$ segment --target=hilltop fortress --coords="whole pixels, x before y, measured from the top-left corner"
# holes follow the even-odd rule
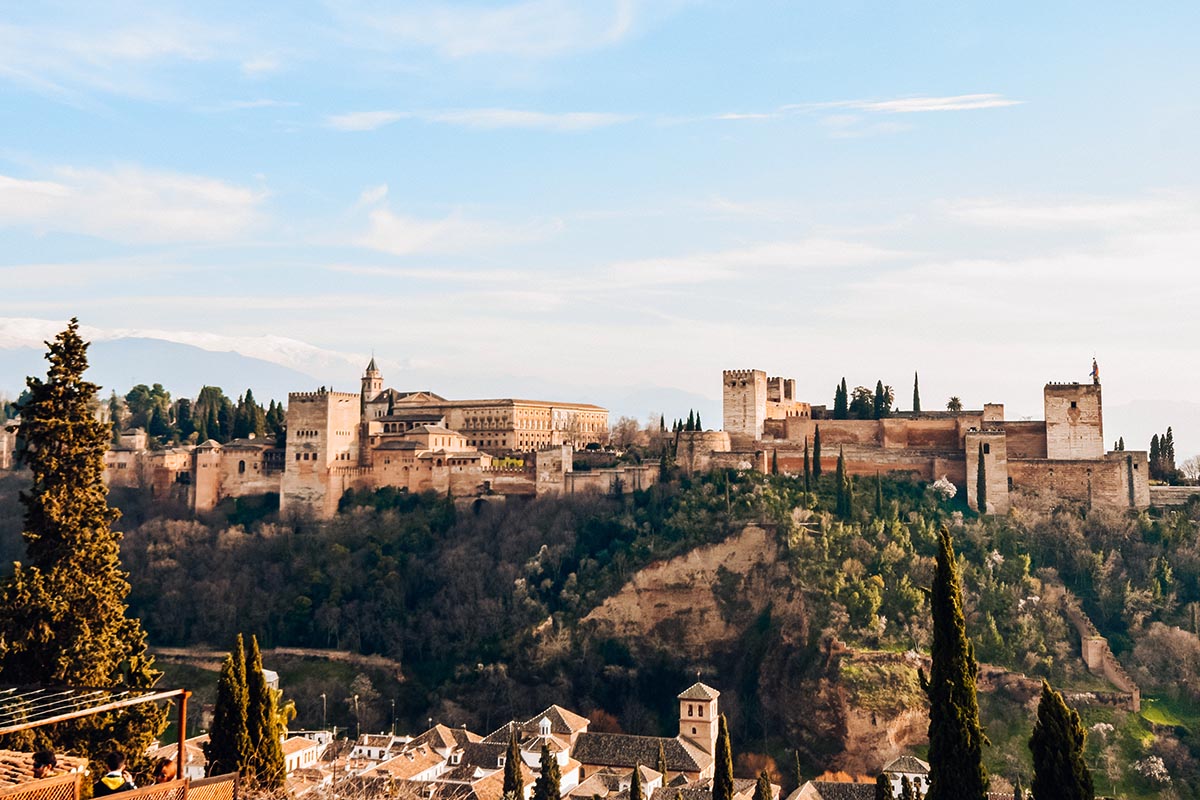
[[[226,499],[278,494],[281,512],[331,517],[346,490],[371,490],[389,487],[417,492],[433,491],[459,498],[501,499],[509,497],[646,488],[658,478],[657,462],[574,471],[574,450],[608,440],[608,410],[595,405],[519,399],[449,400],[429,391],[400,391],[384,387],[382,374],[373,358],[365,371],[360,392],[311,391],[289,393],[286,415],[286,438],[281,447],[274,439],[240,439],[224,443],[210,440],[195,445],[151,450],[145,430],[123,431],[105,457],[105,479],[111,486],[149,489],[155,497],[183,499],[194,512],[210,511]],[[6,429],[0,450],[11,463],[14,434]]]
[[[1147,453],[1131,451],[1106,452],[1103,434],[1101,389],[1097,372],[1092,383],[1047,383],[1043,390],[1045,419],[1033,421],[1005,419],[1003,404],[985,404],[982,410],[919,412],[893,412],[881,419],[832,419],[825,408],[797,400],[795,380],[769,376],[759,369],[723,371],[723,431],[682,433],[677,459],[688,471],[704,471],[717,467],[750,468],[767,471],[776,463],[780,472],[802,473],[806,442],[811,453],[819,433],[822,471],[833,472],[840,452],[851,475],[903,472],[931,482],[944,477],[966,492],[967,504],[977,509],[977,482],[982,458],[988,505],[996,514],[1009,510],[1014,494],[1024,491],[1046,491],[1065,499],[1114,508],[1145,508],[1151,504]]]

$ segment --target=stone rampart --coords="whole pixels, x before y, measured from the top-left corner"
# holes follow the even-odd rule
[[[1081,655],[1090,672],[1104,677],[1124,694],[1122,696],[1128,709],[1135,712],[1140,711],[1140,687],[1125,670],[1113,654],[1106,639],[1102,636],[1074,597],[1064,590],[1060,602],[1063,613],[1080,635],[1081,641]],[[1090,693],[1098,697],[1098,693]]]
[[[1176,507],[1186,505],[1191,497],[1200,495],[1200,486],[1159,486],[1153,485],[1148,487],[1151,505],[1157,507]]]

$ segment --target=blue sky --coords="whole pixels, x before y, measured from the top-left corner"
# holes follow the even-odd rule
[[[1085,379],[1094,353],[1101,361],[1108,403],[1200,397],[1195,344],[1200,336],[1200,157],[1198,6],[1193,3],[864,3],[583,0],[464,3],[331,1],[323,3],[4,3],[0,30],[0,334],[13,346],[76,314],[98,339],[138,332],[268,358],[343,385],[373,348],[394,385],[430,385],[449,394],[521,394],[522,387],[668,386],[717,397],[721,368],[751,366],[798,377],[801,395],[825,403],[836,380],[907,387],[919,369],[927,408],[953,393],[972,406],[999,399],[1021,414],[1038,414],[1044,381]]]

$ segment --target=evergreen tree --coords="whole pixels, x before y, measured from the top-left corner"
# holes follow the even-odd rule
[[[643,800],[643,794],[640,777],[640,771],[641,767],[640,763],[635,763],[631,779],[629,794],[629,800]]]
[[[764,768],[757,777],[753,800],[774,800],[774,795],[767,771]]]
[[[876,477],[875,494],[875,515],[878,519],[883,517],[883,509],[884,505],[882,487],[882,481],[880,473],[877,471]]]
[[[551,753],[547,744],[543,744],[541,752],[540,769],[540,774],[536,780],[533,791],[532,800],[560,800],[560,770],[557,760]]]
[[[660,432],[666,432],[665,423],[665,416],[660,415]]]
[[[1029,745],[1032,752],[1034,775],[1031,788],[1034,800],[1094,800],[1095,794],[1092,778],[1084,759],[1085,730],[1077,712],[1067,706],[1060,694],[1043,681],[1042,693],[1038,708],[1037,719]]]
[[[881,380],[879,380],[876,385],[873,403],[873,414],[875,419],[880,419],[889,415],[890,409],[890,403]]]
[[[987,514],[987,484],[985,456],[983,442],[978,445],[978,464],[976,486],[976,496],[978,512],[982,515]]]
[[[848,516],[847,508],[846,487],[846,476],[844,450],[839,447],[839,454],[836,469],[836,480],[835,513],[844,519]]]
[[[514,726],[511,732],[504,768],[503,785],[503,795],[507,798],[522,796],[524,786],[520,768],[521,762],[521,755]]]
[[[686,422],[684,430],[690,432],[695,430],[694,417],[694,412],[691,410],[689,410],[689,414]]]
[[[719,719],[719,725],[715,756],[714,775],[712,786],[712,800],[733,800],[734,789],[733,776],[733,766],[730,741],[725,714],[720,714]]]
[[[1122,451],[1126,451],[1126,446],[1122,436],[1118,441],[1118,450]]]
[[[252,635],[246,656],[245,669],[247,689],[247,729],[251,753],[249,768],[258,787],[265,790],[274,790],[281,787],[285,778],[285,762],[281,744],[282,734],[276,691],[269,686],[263,671],[261,656],[256,636]]]
[[[894,800],[892,791],[891,782],[888,776],[884,774],[880,774],[877,778],[875,791],[874,800]]]
[[[943,526],[939,534],[939,547],[930,599],[933,627],[930,677],[921,681],[930,701],[929,747],[930,783],[927,800],[984,800],[988,779],[982,760],[983,733],[980,726],[976,693],[977,665],[972,646],[966,635],[960,580],[949,529]]]
[[[223,662],[218,682],[212,727],[209,732],[209,740],[204,746],[208,775],[220,775],[242,770],[250,763],[251,745],[248,728],[248,695],[245,654],[242,635],[237,634],[234,647]]]
[[[387,415],[392,416],[395,412],[395,393],[390,391],[389,390],[388,395]]]
[[[849,398],[845,379],[844,376],[835,391],[835,395],[833,419],[847,419]]]
[[[779,475],[779,470],[778,453],[776,449],[772,449],[771,474],[774,475]]]
[[[808,438],[805,436],[804,445],[804,486],[805,498],[806,504],[811,490],[811,467]]]
[[[696,412],[694,430],[697,431],[703,431],[703,429],[699,412]]]
[[[814,429],[812,474],[818,481],[822,473],[821,458],[821,442],[819,424]]]
[[[661,738],[658,743],[658,751],[656,769],[662,776],[663,785],[667,784],[667,765],[664,748]]]
[[[794,769],[796,785],[796,789],[799,789],[803,784],[802,771],[799,750],[795,748],[794,752]]]
[[[126,617],[126,599],[130,587],[120,565],[119,535],[110,528],[120,513],[107,504],[103,459],[110,442],[110,424],[95,419],[97,385],[85,380],[88,344],[79,336],[76,318],[48,346],[49,368],[45,380],[31,376],[17,409],[21,420],[16,433],[24,444],[19,456],[30,471],[30,489],[18,496],[25,510],[23,537],[28,562],[15,564],[12,574],[0,589],[0,674],[8,685],[42,684],[150,689],[160,676],[146,650],[145,636],[139,620]],[[64,723],[43,730],[48,745],[99,760],[103,753],[117,747],[139,759],[165,723],[166,710],[147,704],[100,716]]]
[[[921,408],[919,390],[919,375],[914,371],[913,398],[913,413],[921,413]]]
[[[914,794],[913,787],[907,776],[902,776],[901,781],[901,789],[900,800],[916,800]]]
[[[123,420],[121,401],[116,392],[112,389],[108,403],[109,420],[112,427],[112,438],[114,442],[119,438],[119,434],[123,426],[122,418]]]
[[[1015,782],[1014,791],[1014,800],[1026,800],[1026,796],[1022,784],[1020,776],[1018,775]]]

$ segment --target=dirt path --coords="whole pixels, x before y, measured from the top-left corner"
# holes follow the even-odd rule
[[[397,680],[403,680],[403,674],[400,662],[378,655],[364,655],[347,651],[311,648],[280,647],[262,651],[264,660],[268,660],[272,657],[312,659],[341,662],[363,667],[390,672]],[[153,647],[149,649],[156,657],[166,661],[185,664],[210,671],[219,671],[227,652],[219,650],[195,648]]]

